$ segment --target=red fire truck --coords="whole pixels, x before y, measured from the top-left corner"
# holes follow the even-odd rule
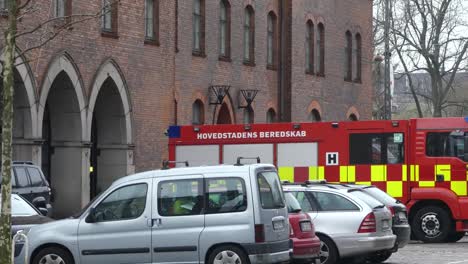
[[[191,165],[235,164],[237,157],[260,157],[262,162],[274,164],[278,169],[281,179],[293,182],[299,182],[323,180],[336,183],[351,183],[375,185],[407,205],[414,238],[427,242],[450,242],[459,241],[468,230],[468,118],[430,118],[422,119],[379,121],[297,123],[172,126],[168,130],[170,160],[187,160]]]

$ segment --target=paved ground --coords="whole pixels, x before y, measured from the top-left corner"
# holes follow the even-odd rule
[[[468,237],[466,237],[457,243],[443,244],[425,244],[413,242],[393,255],[386,263],[389,264],[468,264]]]

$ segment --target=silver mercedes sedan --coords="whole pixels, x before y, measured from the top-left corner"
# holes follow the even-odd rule
[[[392,216],[390,210],[381,203],[361,190],[357,189],[347,189],[339,188],[330,184],[321,182],[315,183],[308,182],[304,184],[283,184],[283,191],[293,193],[300,203],[303,210],[309,213],[312,219],[316,229],[316,233],[322,241],[321,255],[320,260],[322,264],[333,264],[343,259],[352,259],[355,261],[363,260],[370,256],[374,256],[380,252],[387,252],[394,247],[395,243],[396,237],[392,232]]]

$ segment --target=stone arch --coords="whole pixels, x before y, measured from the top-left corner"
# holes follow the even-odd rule
[[[88,175],[89,171],[89,147],[86,143],[86,102],[84,94],[82,79],[78,69],[70,55],[65,52],[58,54],[52,59],[44,76],[40,93],[38,109],[38,132],[43,140],[41,158],[42,168],[52,187],[54,195],[54,217],[59,218],[65,218],[79,211],[89,200],[89,195],[86,195],[89,187]]]
[[[128,145],[133,143],[132,107],[128,87],[123,74],[118,65],[114,60],[109,59],[102,64],[99,68],[93,82],[91,89],[91,94],[89,100],[87,124],[88,132],[86,135],[88,141],[90,138],[90,131],[92,123],[93,113],[98,96],[101,89],[103,85],[109,78],[113,80],[117,88],[123,105],[123,109],[125,116],[126,130],[125,128],[126,135],[125,140]]]
[[[39,135],[42,136],[43,123],[44,117],[44,112],[48,96],[54,80],[63,72],[69,77],[71,82],[73,85],[78,102],[80,112],[81,128],[81,139],[86,140],[86,104],[83,81],[79,72],[78,68],[69,54],[65,52],[59,54],[52,60],[44,77],[40,92],[40,97],[39,97],[37,130]]]
[[[90,162],[89,177],[89,196],[92,198],[107,188],[113,181],[134,171],[133,159],[132,116],[132,110],[131,101],[129,95],[129,90],[123,74],[115,60],[109,59],[102,64],[97,71],[92,85],[87,117],[87,139],[90,143],[91,148],[89,162]]]
[[[348,110],[346,114],[346,118],[349,120],[356,121],[360,119],[360,115],[358,110],[353,106],[351,106]]]
[[[37,98],[34,75],[31,70],[29,65],[25,58],[19,54],[20,50],[15,52],[15,68],[14,72],[15,88],[14,108],[13,147],[13,158],[17,160],[29,160],[36,164],[40,164],[40,160],[38,154],[41,146],[34,140],[38,138],[37,127]],[[2,52],[0,57],[0,61],[4,61],[4,53]],[[2,72],[2,64],[0,64],[0,72]],[[0,83],[1,88],[4,83]]]

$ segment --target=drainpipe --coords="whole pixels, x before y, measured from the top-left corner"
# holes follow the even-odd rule
[[[280,0],[278,1],[279,9],[278,7],[279,19],[279,38],[280,40],[278,52],[278,70],[277,77],[278,75],[277,87],[278,91],[277,95],[278,101],[278,121],[283,123],[284,119],[283,115],[284,111],[284,104],[282,88],[283,84],[283,53],[284,41],[283,16],[283,4],[284,0]]]
[[[292,32],[291,34],[292,16],[292,0],[279,0],[279,20],[280,26],[279,35],[280,41],[279,45],[278,78],[278,92],[279,122],[291,122],[291,58],[292,54],[291,43]]]

